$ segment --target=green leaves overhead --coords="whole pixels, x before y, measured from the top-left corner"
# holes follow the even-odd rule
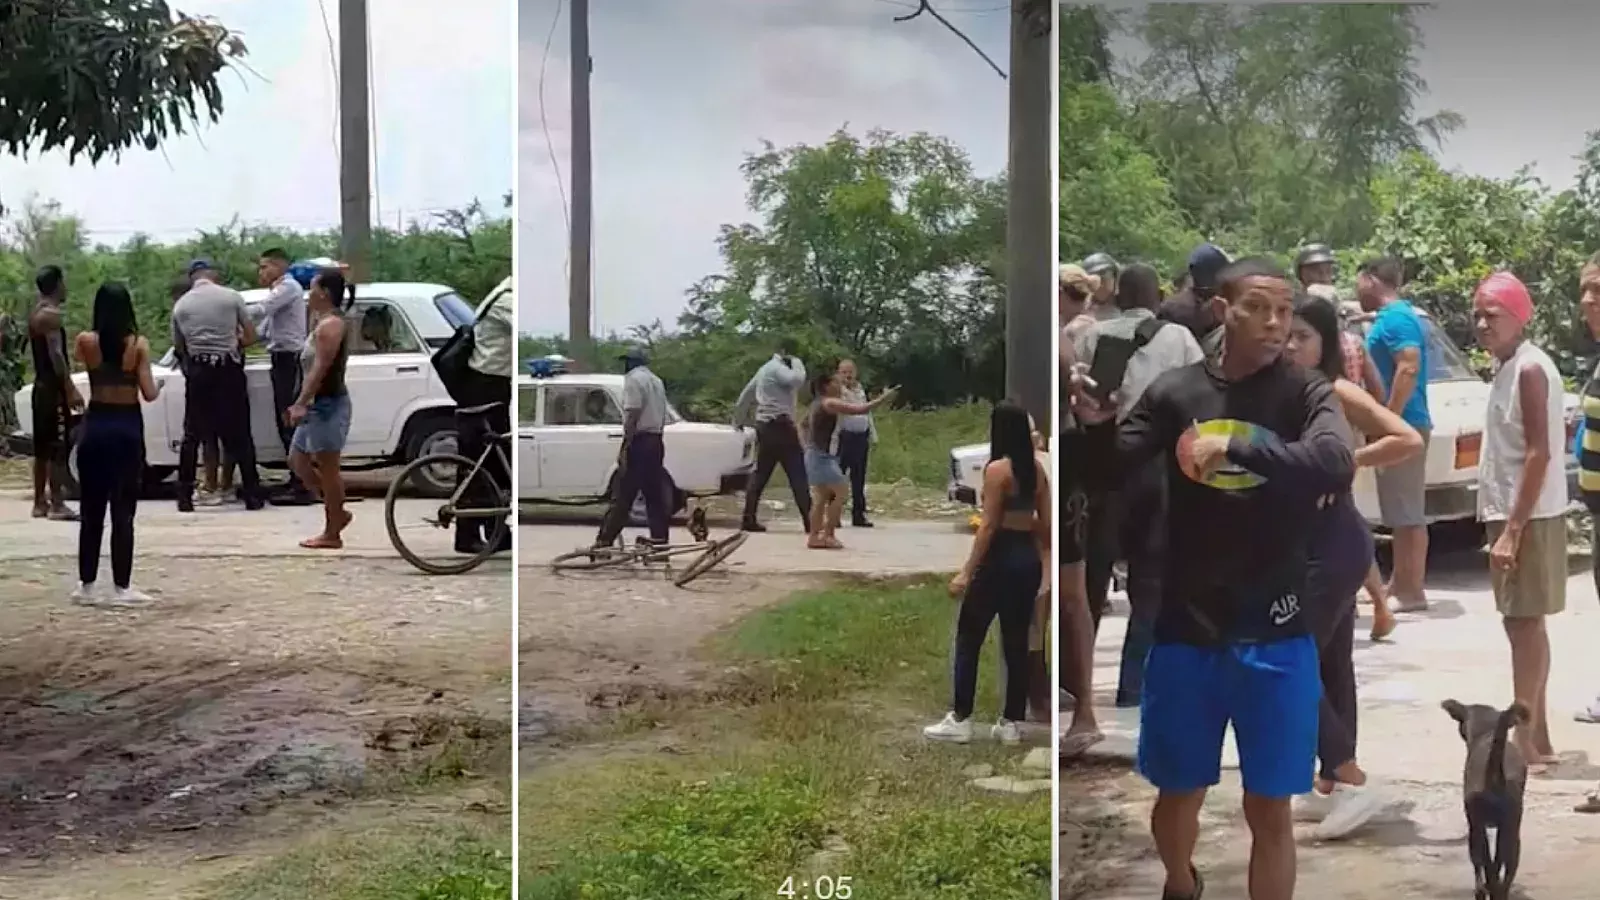
[[[161,0],[0,0],[0,142],[11,154],[65,149],[71,161],[86,155],[92,162],[136,146],[151,149],[205,117],[215,121],[224,109],[218,78],[223,69],[247,54],[243,41],[214,19],[176,14]]]

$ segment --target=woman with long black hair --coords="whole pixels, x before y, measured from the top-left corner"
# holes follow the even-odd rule
[[[990,431],[991,460],[984,469],[982,494],[983,514],[966,563],[949,584],[950,594],[961,601],[954,647],[952,708],[941,721],[923,729],[928,739],[964,743],[970,741],[980,652],[994,618],[999,618],[1006,673],[1003,710],[991,733],[999,741],[1013,745],[1021,740],[1019,724],[1027,717],[1029,632],[1040,591],[1049,589],[1042,575],[1049,565],[1052,511],[1048,469],[1036,457],[1028,412],[1011,402],[999,403],[992,413]]]
[[[134,522],[145,457],[141,401],[154,401],[161,387],[152,376],[148,341],[139,334],[131,296],[122,283],[110,282],[101,285],[95,296],[91,330],[79,334],[75,341],[76,354],[88,372],[90,394],[78,450],[80,490],[79,583],[71,597],[79,602],[94,602],[103,534],[109,511],[111,527],[110,545],[114,591],[108,599],[117,604],[139,603],[150,598],[131,586],[134,544]]]
[[[1322,506],[1309,551],[1304,608],[1310,613],[1317,642],[1323,689],[1319,717],[1318,748],[1320,767],[1313,794],[1301,799],[1296,811],[1300,819],[1319,821],[1318,836],[1325,839],[1342,838],[1366,823],[1380,809],[1383,798],[1369,786],[1367,775],[1356,762],[1357,704],[1353,651],[1356,596],[1365,580],[1375,550],[1369,529],[1348,489]],[[1337,308],[1327,300],[1304,294],[1296,298],[1295,315],[1289,334],[1285,356],[1302,367],[1318,370],[1333,384],[1335,395],[1354,432],[1366,436],[1368,442],[1353,449],[1356,465],[1370,467],[1392,465],[1423,451],[1420,434],[1358,384],[1346,378]]]
[[[340,460],[348,435],[353,411],[345,379],[349,348],[344,314],[354,301],[353,290],[348,290],[345,278],[339,268],[327,267],[314,276],[306,302],[312,321],[301,355],[301,386],[297,401],[288,408],[289,423],[295,427],[288,462],[301,481],[324,506],[324,530],[299,544],[306,549],[342,549],[342,532],[353,517],[345,508],[345,491]]]

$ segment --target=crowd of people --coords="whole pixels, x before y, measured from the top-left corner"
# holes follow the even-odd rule
[[[1285,900],[1294,894],[1294,820],[1316,821],[1320,838],[1343,837],[1364,826],[1387,802],[1357,761],[1357,695],[1352,656],[1358,592],[1366,590],[1373,605],[1372,639],[1387,639],[1397,627],[1394,613],[1426,609],[1426,451],[1433,423],[1428,403],[1429,343],[1424,317],[1404,295],[1403,264],[1383,257],[1361,265],[1349,301],[1334,288],[1334,256],[1325,244],[1302,248],[1292,275],[1265,258],[1233,259],[1213,244],[1196,247],[1171,296],[1162,296],[1156,271],[1139,264],[1123,267],[1103,252],[1060,269],[1062,408],[1061,680],[1074,714],[1061,742],[1064,758],[1081,753],[1101,738],[1092,689],[1092,648],[1114,566],[1125,565],[1130,613],[1115,704],[1141,708],[1137,768],[1159,791],[1150,822],[1172,900],[1200,897],[1204,881],[1193,860],[1201,803],[1220,775],[1221,743],[1229,725],[1236,735],[1247,822],[1251,831],[1250,896],[1255,900]],[[1495,359],[1478,466],[1477,514],[1488,531],[1492,592],[1509,643],[1512,693],[1532,714],[1513,739],[1535,768],[1555,762],[1544,695],[1551,665],[1546,620],[1565,608],[1567,484],[1562,380],[1554,361],[1527,336],[1535,304],[1525,284],[1503,270],[1482,279],[1471,299],[1477,342]],[[1373,536],[1350,491],[1358,467],[1375,471],[1380,519],[1394,536],[1393,578],[1385,585],[1375,564]],[[1584,500],[1600,510],[1600,431],[1579,444]],[[1582,310],[1594,336],[1600,340],[1599,253],[1582,269]],[[1599,369],[1585,392],[1585,414],[1600,429]],[[1600,699],[1579,720],[1600,719]],[[1599,796],[1579,809],[1600,812]]]

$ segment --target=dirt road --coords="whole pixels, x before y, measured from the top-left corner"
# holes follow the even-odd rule
[[[1361,708],[1359,761],[1398,802],[1382,820],[1345,843],[1315,844],[1303,833],[1297,898],[1301,900],[1385,900],[1396,897],[1472,897],[1472,872],[1465,848],[1465,825],[1461,807],[1461,770],[1465,752],[1453,721],[1438,706],[1446,698],[1504,706],[1510,699],[1509,650],[1489,591],[1482,555],[1468,554],[1439,563],[1430,577],[1431,614],[1403,617],[1392,643],[1374,645],[1360,637],[1356,657]],[[1571,715],[1600,691],[1600,669],[1593,661],[1600,637],[1600,609],[1585,559],[1574,559],[1575,573],[1568,583],[1568,610],[1550,621],[1553,667],[1549,690],[1553,741],[1564,762],[1530,784],[1519,883],[1527,900],[1594,896],[1600,861],[1592,850],[1600,831],[1600,817],[1575,814],[1571,807],[1600,781],[1600,726],[1575,723]],[[1197,860],[1208,880],[1208,897],[1246,897],[1248,833],[1239,810],[1241,796],[1230,738],[1222,784],[1207,799]],[[1135,774],[1105,781],[1098,792],[1108,808],[1126,812],[1137,839],[1124,870],[1093,880],[1120,884],[1081,895],[1109,900],[1139,900],[1160,895],[1160,868],[1150,849],[1145,824],[1152,792]],[[1103,706],[1110,703],[1125,618],[1107,618],[1097,648],[1097,685]],[[1136,715],[1122,713],[1124,747],[1136,731]],[[1371,620],[1361,621],[1357,635],[1365,635]],[[1091,777],[1065,769],[1064,778]]]
[[[954,571],[970,545],[970,535],[950,523],[880,521],[874,529],[842,529],[843,551],[807,551],[797,524],[778,522],[770,533],[753,535],[726,566],[680,590],[659,574],[622,571],[557,575],[548,568],[548,559],[593,540],[593,524],[524,524],[519,530],[519,591],[521,712],[518,720],[527,765],[540,759],[537,748],[562,729],[626,708],[702,687],[710,674],[693,651],[708,636],[746,613],[838,574],[871,577]],[[728,531],[714,524],[714,536]]]
[[[412,570],[389,549],[379,502],[359,503],[346,550],[334,554],[298,550],[297,539],[314,532],[321,509],[206,509],[183,517],[168,503],[146,502],[138,515],[136,582],[156,598],[142,609],[75,606],[66,597],[75,577],[76,525],[32,520],[24,500],[0,499],[0,693],[8,734],[0,750],[0,872],[11,874],[126,865],[129,853],[194,859],[257,837],[264,813],[305,800],[339,804],[364,787],[382,787],[421,760],[502,740],[509,727],[509,565],[496,559],[466,577],[430,578]],[[42,881],[15,896],[51,896]],[[320,816],[298,816],[293,828],[315,828]]]

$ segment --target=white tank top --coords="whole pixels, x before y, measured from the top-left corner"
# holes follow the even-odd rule
[[[1508,519],[1515,502],[1526,450],[1521,403],[1517,385],[1520,372],[1529,367],[1538,367],[1545,372],[1549,386],[1546,403],[1547,437],[1550,456],[1544,481],[1532,511],[1532,520],[1564,516],[1568,503],[1565,473],[1566,446],[1563,403],[1564,386],[1559,372],[1549,355],[1525,339],[1509,359],[1498,368],[1492,381],[1483,436],[1483,451],[1478,470],[1478,510],[1481,521],[1503,521]]]

